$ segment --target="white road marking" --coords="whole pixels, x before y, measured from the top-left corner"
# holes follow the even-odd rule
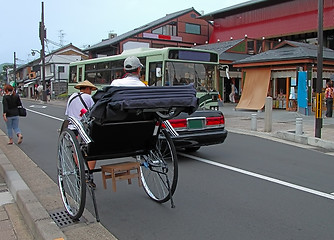
[[[213,161],[183,153],[178,153],[179,155],[199,161],[205,163],[219,167],[227,169],[233,171],[250,176],[264,180],[278,184],[298,190],[313,194],[322,197],[334,200],[334,195],[322,192],[312,189],[301,186],[287,182],[277,179],[266,176],[248,171],[234,167],[219,163]]]
[[[59,118],[52,116],[42,113],[26,108],[26,110],[40,115],[51,118],[52,119],[58,120],[60,121],[64,121],[64,119]],[[45,108],[48,106],[40,105],[31,105],[28,107],[37,108]],[[1,101],[0,101],[1,104],[3,102]]]
[[[43,109],[48,107],[44,105],[31,105],[28,107],[35,108],[42,108]]]
[[[48,117],[52,119],[58,120],[61,121],[65,121],[63,119],[52,116],[42,113],[40,113],[40,112],[29,109],[26,110],[29,111],[43,116]]]

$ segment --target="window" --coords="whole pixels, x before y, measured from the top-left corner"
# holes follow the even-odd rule
[[[201,26],[197,24],[186,23],[186,33],[195,34],[201,34]]]
[[[192,60],[190,61],[204,61],[217,62],[218,60],[218,55],[213,53],[201,52],[192,51],[178,50],[170,50],[168,56],[169,59]]]
[[[254,54],[255,52],[254,45],[254,41],[252,40],[248,40],[247,43],[247,53],[250,54]]]
[[[114,77],[115,69],[111,69],[111,63],[109,62],[102,62],[100,63],[87,64],[86,66],[85,79],[88,80],[94,84],[102,84],[109,85]],[[120,64],[119,66],[119,61],[116,61],[114,66],[112,67],[116,67],[120,73],[118,77],[122,74],[122,68]]]
[[[70,74],[69,83],[76,83],[77,81],[77,67],[75,66],[71,66],[70,69]]]
[[[200,92],[207,92],[215,90],[215,66],[206,64],[196,63],[169,62],[166,62],[165,77],[165,86],[172,85],[185,85],[193,83],[195,88]]]
[[[162,62],[154,62],[149,64],[149,86],[162,86],[162,75],[161,70],[162,72]]]
[[[152,33],[157,34],[167,35],[172,36],[177,36],[176,26],[176,22],[171,22],[173,23],[170,23],[166,25],[153,30]]]
[[[63,66],[58,66],[58,72],[65,72],[65,67]]]

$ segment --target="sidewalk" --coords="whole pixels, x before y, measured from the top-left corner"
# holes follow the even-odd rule
[[[80,222],[72,226],[61,228],[57,226],[49,214],[51,208],[62,204],[57,185],[52,181],[15,145],[10,146],[6,145],[7,139],[6,135],[0,130],[0,225],[1,235],[0,239],[15,240],[45,239],[50,240],[73,239],[117,239],[99,223],[96,223],[90,214],[86,212],[85,217],[89,221]],[[284,110],[273,110],[272,115],[272,131],[268,132],[264,132],[265,112],[239,110],[235,110],[236,104],[225,103],[220,109],[224,113],[225,119],[225,127],[230,132],[253,135],[266,138],[287,140],[292,144],[299,143],[316,147],[320,147],[329,152],[334,152],[334,118],[327,118],[323,119],[323,127],[321,130],[321,139],[314,137],[315,133],[315,115],[307,116],[295,112],[291,112]],[[296,118],[302,118],[302,126],[303,134],[299,135],[295,135],[296,125]],[[45,105],[52,104],[65,106],[67,102],[59,100],[52,100]],[[252,114],[256,114],[256,131],[252,129]],[[40,104],[46,104],[42,102],[33,100],[31,101]]]
[[[28,240],[32,240],[34,239],[28,228],[18,207],[3,177],[0,176],[0,223],[1,235],[0,239],[13,240],[21,239]]]
[[[266,114],[265,111],[235,110],[236,104],[226,103],[219,109],[224,113],[225,119],[225,126],[228,131],[254,135],[265,137],[272,137],[290,141],[322,148],[330,151],[334,150],[334,118],[322,118],[321,138],[315,138],[315,117],[314,113],[308,116],[295,112],[278,109],[273,109],[272,114],[272,130],[269,132],[265,132],[265,118]],[[302,118],[302,135],[296,135],[296,118]],[[256,114],[256,119],[257,131],[252,131],[252,114]]]

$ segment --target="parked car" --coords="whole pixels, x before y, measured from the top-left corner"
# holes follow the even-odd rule
[[[180,136],[173,137],[174,144],[178,150],[182,149],[190,152],[194,152],[198,150],[201,146],[205,146],[210,145],[219,144],[224,142],[226,138],[228,133],[225,127],[225,119],[223,114],[221,111],[213,110],[198,110],[190,115],[183,113],[169,121]]]

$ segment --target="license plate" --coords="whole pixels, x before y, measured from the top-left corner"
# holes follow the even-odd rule
[[[188,125],[188,129],[199,129],[204,128],[205,118],[189,118],[188,120],[187,118]]]

